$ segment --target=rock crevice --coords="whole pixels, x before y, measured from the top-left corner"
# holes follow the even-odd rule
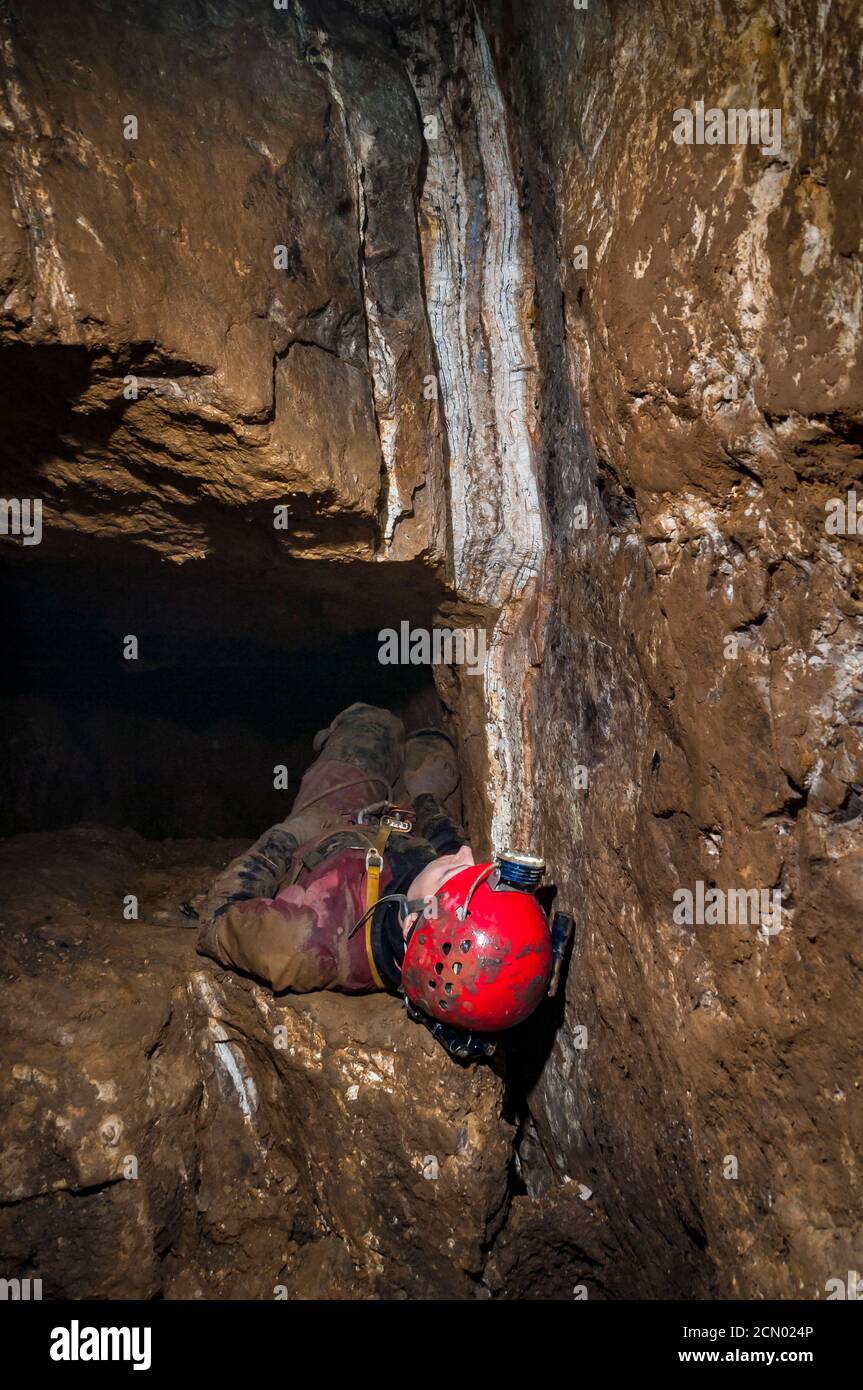
[[[499,0],[299,0],[286,9],[227,4],[7,0],[0,12],[0,394],[9,423],[0,442],[3,496],[42,500],[40,545],[1,536],[9,683],[1,698],[5,901],[0,950],[10,1001],[3,1070],[11,1121],[0,1165],[4,1256],[68,1297],[519,1297],[821,1297],[830,1278],[859,1267],[859,1043],[848,1032],[860,981],[861,675],[859,537],[826,522],[860,485],[860,188],[848,178],[860,144],[859,43],[851,0],[785,3],[778,21],[750,0],[725,0],[716,12]],[[287,811],[273,769],[297,785],[316,729],[355,698],[394,706],[415,726],[444,719],[458,737],[468,829],[479,854],[509,842],[545,854],[557,899],[579,924],[563,993],[502,1048],[493,1068],[457,1066],[387,998],[281,1000],[199,962],[181,907],[238,845]],[[380,666],[377,631],[401,625],[471,627],[484,644],[479,671]],[[779,147],[678,141],[675,113],[701,103],[782,113]],[[778,926],[681,916],[678,895],[780,894]]]

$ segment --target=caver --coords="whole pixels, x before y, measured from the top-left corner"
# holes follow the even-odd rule
[[[262,979],[277,993],[335,990],[351,993],[389,991],[403,996],[411,1017],[424,1023],[457,1056],[483,1056],[493,1052],[495,1035],[528,1018],[546,992],[564,946],[568,920],[559,916],[554,934],[534,894],[543,874],[541,859],[505,852],[493,862],[477,864],[466,836],[447,808],[460,783],[453,742],[439,729],[418,730],[406,739],[401,721],[387,710],[355,703],[315,737],[316,760],[304,776],[290,817],[273,827],[219,875],[207,896],[198,949],[221,964]],[[397,787],[411,805],[393,802]]]

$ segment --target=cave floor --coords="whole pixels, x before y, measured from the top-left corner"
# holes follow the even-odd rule
[[[0,1099],[6,1119],[0,1153],[0,1244],[6,1264],[42,1278],[46,1297],[315,1298],[508,1297],[567,1291],[580,1276],[602,1297],[597,1275],[604,1238],[603,1216],[578,1200],[574,1184],[556,1194],[561,1240],[550,1285],[547,1252],[531,1242],[534,1203],[511,1192],[514,1126],[504,1118],[504,1080],[493,1068],[453,1063],[392,997],[319,994],[278,1000],[253,982],[217,969],[195,953],[197,922],[181,908],[204,892],[216,870],[246,845],[242,840],[145,840],[137,832],[88,826],[58,832],[25,834],[0,842],[0,877],[6,886],[0,931],[0,965],[6,994],[0,1049]]]
[[[45,984],[56,978],[64,980],[83,966],[127,971],[132,979],[149,967],[169,963],[188,972],[194,966],[197,920],[183,913],[180,907],[202,893],[219,867],[246,846],[244,840],[147,840],[134,831],[85,826],[67,831],[23,834],[0,841],[0,870],[6,890],[0,930],[0,967],[11,983],[36,975]],[[131,895],[137,900],[137,907],[127,903]]]

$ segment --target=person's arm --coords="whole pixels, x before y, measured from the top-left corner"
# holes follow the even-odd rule
[[[203,920],[209,921],[222,915],[232,905],[239,902],[273,897],[287,875],[292,856],[299,843],[295,834],[291,833],[283,822],[272,827],[259,837],[253,846],[228,864],[214,880],[201,913]]]
[[[266,982],[276,992],[288,989],[303,991],[324,987],[330,962],[303,949],[317,923],[317,914],[303,902],[302,889],[291,890],[294,901],[275,897],[288,872],[293,855],[299,843],[315,833],[315,827],[301,822],[303,817],[292,817],[266,831],[250,849],[233,860],[214,880],[201,913],[202,921],[197,950],[227,968],[239,970]]]
[[[325,988],[335,974],[337,962],[326,952],[309,948],[318,923],[317,913],[302,901],[302,889],[296,888],[297,901],[261,898],[227,904],[219,914],[203,925],[198,941],[198,951],[225,967],[248,974],[265,983],[276,993],[284,991],[305,992]]]

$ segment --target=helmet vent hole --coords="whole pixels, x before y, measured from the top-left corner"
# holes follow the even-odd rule
[[[440,961],[435,964],[435,971],[438,975],[442,974],[443,969],[443,965]]]
[[[442,947],[443,953],[446,957],[450,954],[452,947],[452,942],[445,942]]]
[[[462,941],[460,945],[460,949],[465,953],[470,950],[472,944],[470,938]]]
[[[451,995],[453,991],[453,986],[451,983],[447,982],[444,987],[447,994]]]
[[[454,975],[458,975],[462,968],[461,962],[454,962],[451,968]]]
[[[428,987],[431,989],[436,989],[436,982],[433,978],[428,981]]]
[[[448,1004],[446,1000],[441,999],[439,1002],[439,1007],[444,1010],[448,1008]]]

